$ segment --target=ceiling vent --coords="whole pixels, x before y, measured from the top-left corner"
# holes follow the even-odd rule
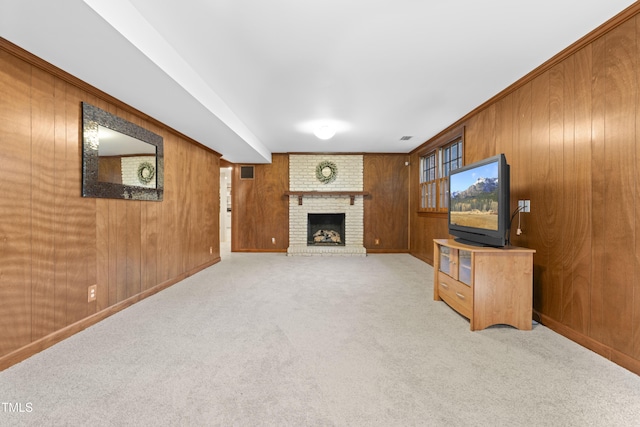
[[[403,136],[399,139],[402,141],[406,141],[411,139],[413,137],[411,136]]]

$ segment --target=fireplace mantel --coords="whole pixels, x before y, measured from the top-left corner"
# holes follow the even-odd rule
[[[298,196],[298,205],[302,205],[304,196],[310,197],[341,196],[346,196],[350,197],[350,205],[354,205],[354,201],[356,196],[367,196],[370,194],[368,192],[360,191],[288,191],[283,194],[286,196]]]

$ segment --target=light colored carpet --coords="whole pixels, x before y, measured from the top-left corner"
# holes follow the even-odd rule
[[[282,254],[225,254],[222,262],[129,308],[35,356],[0,373],[0,402],[30,404],[31,412],[11,412],[0,406],[0,425],[143,426],[215,425],[232,426],[631,426],[640,425],[640,377],[583,348],[538,324],[529,332],[500,325],[470,333],[469,322],[441,302],[432,301],[432,267],[406,254],[372,255],[365,257],[287,257]]]

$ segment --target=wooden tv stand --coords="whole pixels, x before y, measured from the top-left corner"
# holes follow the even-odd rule
[[[471,331],[480,330],[492,325],[499,324],[510,325],[522,330],[532,330],[533,258],[535,250],[510,246],[503,248],[480,247],[463,244],[451,239],[434,239],[434,300],[446,302],[453,309],[470,320]]]

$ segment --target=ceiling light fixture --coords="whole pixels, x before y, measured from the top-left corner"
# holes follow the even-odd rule
[[[314,132],[315,136],[320,139],[325,140],[327,140],[331,138],[335,135],[336,131],[331,127],[327,125],[320,125]]]

